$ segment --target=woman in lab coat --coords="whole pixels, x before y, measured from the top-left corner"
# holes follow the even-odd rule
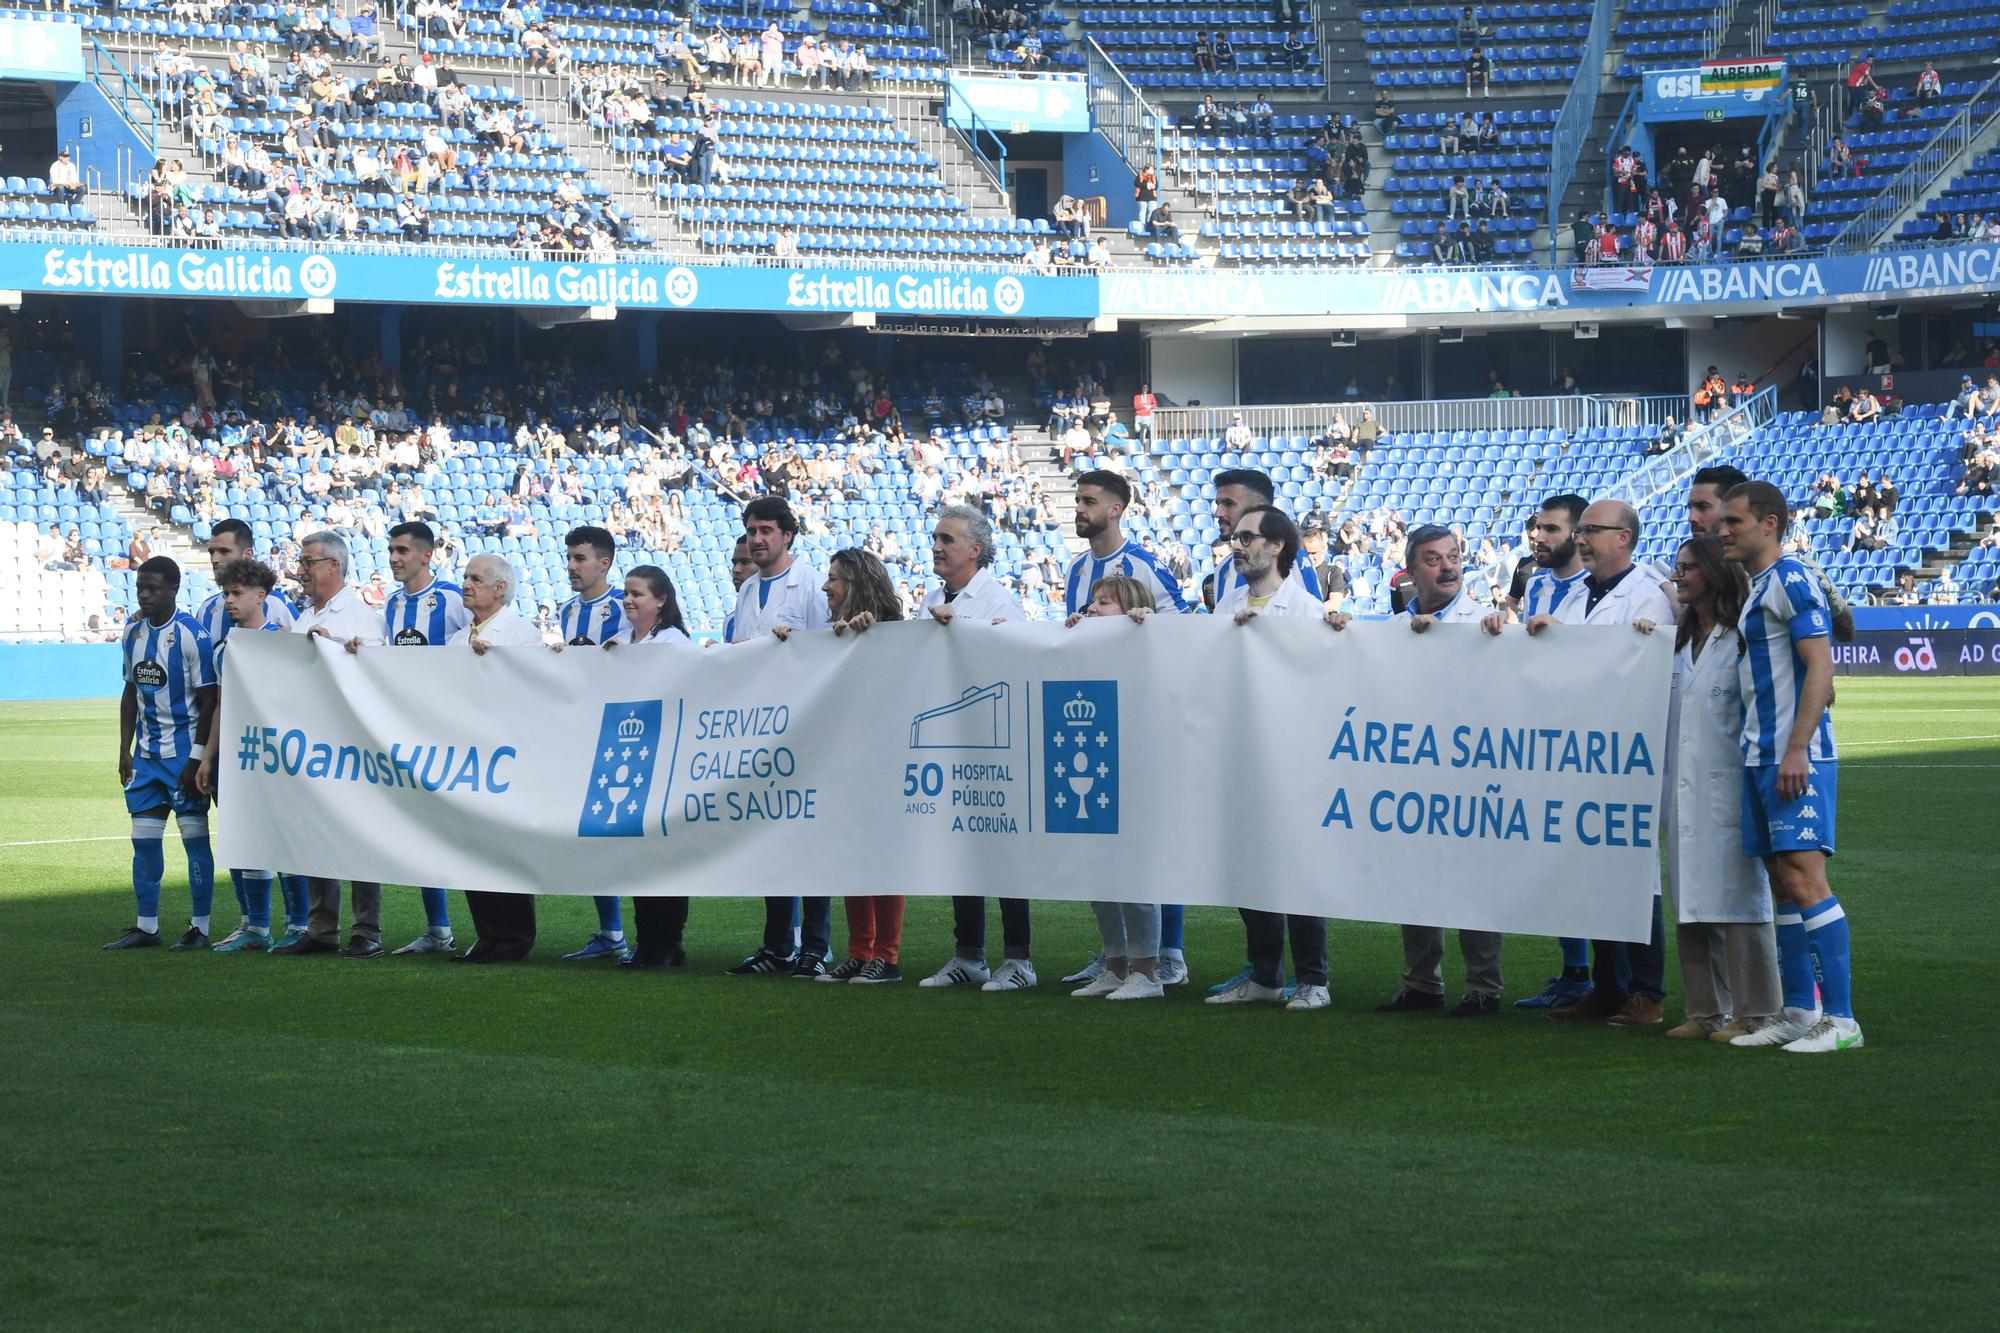
[[[694,646],[686,629],[676,590],[669,576],[659,566],[643,565],[628,572],[624,583],[623,606],[626,627],[603,647],[614,651],[621,645],[643,645],[692,650]],[[622,970],[658,970],[686,966],[684,938],[690,903],[686,897],[639,896],[634,898],[635,948],[631,958],[617,965]]]
[[[1737,663],[1743,647],[1736,625],[1749,591],[1743,569],[1725,558],[1719,538],[1695,537],[1681,546],[1672,573],[1680,609],[1669,721],[1670,753],[1666,808],[1669,895],[1674,911],[1687,1019],[1668,1036],[1725,1042],[1777,1013],[1782,1001],[1776,958],[1771,892],[1762,862],[1741,852],[1740,813],[1744,766],[1740,743],[1742,712]]]

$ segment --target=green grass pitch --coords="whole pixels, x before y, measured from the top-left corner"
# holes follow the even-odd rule
[[[686,973],[635,975],[557,961],[595,922],[587,899],[543,902],[542,957],[524,968],[465,970],[431,959],[379,961],[100,953],[131,913],[112,703],[0,705],[0,1324],[8,1327],[661,1326],[1471,1327],[1991,1327],[2000,1040],[1990,1026],[2000,777],[2000,680],[1842,681],[1836,718],[1844,753],[1835,887],[1851,913],[1865,1051],[1820,1059],[1665,1041],[1654,1031],[1571,1030],[1519,1012],[1475,1023],[1372,1012],[1394,990],[1400,957],[1392,927],[1334,923],[1332,1012],[1215,1011],[1197,997],[1242,957],[1233,912],[1189,914],[1195,986],[1153,1005],[1080,1004],[1054,981],[1090,953],[1095,936],[1083,906],[1038,909],[1039,991],[1007,995],[827,986],[720,975],[754,942],[762,908],[748,900],[695,901]],[[949,953],[948,912],[929,899],[912,905],[904,965],[920,975]],[[1554,942],[1522,938],[1507,945],[1508,1000],[1536,989],[1554,965]],[[391,947],[421,927],[415,892],[394,890],[384,913]],[[171,844],[163,930],[183,928],[186,868]],[[226,882],[217,888],[217,936],[236,915]]]

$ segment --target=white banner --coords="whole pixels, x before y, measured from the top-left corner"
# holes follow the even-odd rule
[[[1624,630],[1559,627],[1535,639],[1451,625],[1414,635],[1403,622],[1359,623],[1339,634],[1314,621],[1172,618],[1076,627],[890,624],[856,637],[813,632],[714,650],[365,649],[358,655],[294,635],[235,635],[229,655],[218,756],[221,862],[351,879],[556,894],[949,894],[1244,906],[1345,918],[1602,938],[1645,939],[1656,889],[1670,639]]]

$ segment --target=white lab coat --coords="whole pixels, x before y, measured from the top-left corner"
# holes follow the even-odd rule
[[[540,630],[508,606],[503,606],[480,627],[481,640],[489,647],[542,646],[544,641]],[[453,646],[470,646],[473,625],[469,623],[450,635],[448,643]]]
[[[1296,578],[1288,576],[1258,614],[1262,616],[1285,617],[1322,617],[1326,611],[1320,599],[1307,590]],[[1231,618],[1248,607],[1250,595],[1248,584],[1239,582],[1226,591],[1217,602],[1214,615]]]
[[[1643,619],[1670,633],[1677,619],[1675,607],[1653,573],[1646,566],[1633,566],[1628,574],[1600,599],[1594,609],[1589,609],[1589,584],[1574,590],[1554,612],[1554,620],[1564,624],[1619,625],[1630,626]]]
[[[816,567],[796,558],[760,597],[761,574],[754,574],[739,588],[736,609],[732,619],[733,642],[746,642],[768,637],[772,629],[780,625],[793,629],[824,629],[831,625],[826,597],[822,589],[826,576]]]
[[[1669,718],[1665,818],[1668,893],[1678,922],[1685,924],[1766,923],[1773,919],[1773,903],[1763,862],[1742,854],[1740,824],[1744,766],[1740,744],[1742,709],[1737,660],[1738,635],[1733,627],[1717,626],[1697,659],[1688,647],[1676,652]]]

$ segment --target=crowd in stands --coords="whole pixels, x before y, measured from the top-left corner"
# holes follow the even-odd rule
[[[1644,159],[1627,145],[1613,154],[1610,166],[1610,213],[1579,218],[1573,226],[1572,241],[1579,262],[1647,264],[1709,261],[1733,255],[1747,257],[1796,253],[1805,248],[1803,226],[1808,201],[1798,168],[1784,168],[1774,159],[1759,167],[1753,150],[1745,144],[1732,154],[1717,144],[1694,154],[1683,144],[1656,177]]]

